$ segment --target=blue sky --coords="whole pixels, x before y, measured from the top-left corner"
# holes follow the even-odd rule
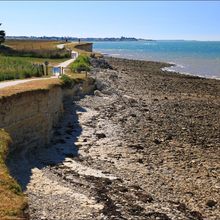
[[[215,1],[199,2],[185,1],[181,2],[177,1],[160,2],[140,1],[123,1],[119,2],[115,1],[83,1],[79,2],[69,1],[47,1],[49,2],[40,1],[6,2],[0,2],[0,23],[3,23],[2,27],[6,32],[7,35],[46,36],[65,36],[88,37],[108,37],[133,36],[139,38],[164,39],[206,40],[220,40],[220,2]]]

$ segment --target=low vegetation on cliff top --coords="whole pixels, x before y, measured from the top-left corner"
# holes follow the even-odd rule
[[[49,79],[35,80],[28,82],[24,83],[13,86],[7,87],[0,89],[0,101],[5,97],[6,97],[10,96],[15,95],[26,92],[30,92],[36,90],[48,90],[53,87],[61,85],[61,80],[53,78]]]
[[[4,57],[0,56],[0,81],[15,79],[21,79],[33,77],[39,77],[43,76],[44,72],[43,66],[38,64],[35,64],[30,61],[29,60],[18,57]]]
[[[56,47],[58,46],[56,45],[62,44],[65,42],[56,41],[52,41],[32,40],[6,40],[4,44],[0,49],[0,53],[6,56],[14,56],[25,57],[46,58],[54,59],[61,58],[70,58],[70,53],[67,49],[63,48],[60,49]]]
[[[91,71],[90,70],[90,61],[88,56],[84,55],[79,55],[75,61],[70,65],[70,68],[73,73],[80,73],[84,71],[85,72]]]
[[[4,130],[0,129],[0,197],[1,201],[0,206],[0,219],[15,219],[15,217],[22,217],[23,215],[23,211],[27,203],[25,198],[18,183],[9,175],[9,172],[5,164],[5,161],[7,153],[11,140],[9,136]]]
[[[57,48],[57,45],[63,43],[59,41],[51,41],[19,40],[5,40],[4,45],[0,45],[0,81],[17,79],[21,79],[33,77],[40,77],[44,75],[44,70],[43,65],[47,60],[51,65],[55,64],[56,65],[70,57],[70,53],[66,48],[61,49]]]

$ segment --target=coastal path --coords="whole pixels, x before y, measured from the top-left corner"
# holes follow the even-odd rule
[[[9,81],[6,81],[0,82],[0,89],[11,86],[14,86],[18,84],[25,83],[31,81],[38,80],[47,79],[49,78],[32,78],[28,79],[21,79]],[[56,66],[56,67],[60,67],[65,68],[73,62],[75,62],[73,61],[77,58],[75,57],[76,58],[72,58],[61,63]],[[54,76],[48,77],[51,78],[58,78],[58,76],[56,75]]]

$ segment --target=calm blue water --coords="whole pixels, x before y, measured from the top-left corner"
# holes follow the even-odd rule
[[[94,50],[102,53],[117,57],[155,61],[163,61],[176,64],[174,67],[169,68],[170,71],[174,71],[207,77],[212,78],[220,78],[220,41],[218,42],[209,41],[205,42],[197,41],[139,41],[135,42],[94,42]]]

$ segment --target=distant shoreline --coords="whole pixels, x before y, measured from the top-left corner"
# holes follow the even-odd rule
[[[43,36],[39,37],[35,36],[6,36],[6,40],[58,40],[58,41],[62,40],[75,41],[81,41],[98,42],[115,42],[132,41],[156,41],[152,39],[147,39],[131,37],[99,37],[81,37],[83,38],[75,37],[70,37],[66,36],[60,37],[52,36],[46,37],[48,36]]]
[[[208,79],[220,80],[220,77],[216,77],[214,76],[208,77],[201,75],[196,75],[192,73],[188,72],[181,71],[177,71],[174,69],[172,69],[180,65],[173,62],[169,62],[157,60],[150,60],[134,58],[123,57],[117,56],[121,54],[114,54],[100,53],[105,57],[116,58],[129,60],[136,61],[142,61],[153,62],[164,63],[171,66],[164,67],[160,69],[165,72],[165,71],[170,72],[176,74],[184,75],[189,76],[201,78]]]

